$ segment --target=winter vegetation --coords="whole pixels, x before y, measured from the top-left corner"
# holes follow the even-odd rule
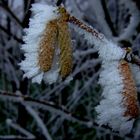
[[[0,0],[0,94],[0,139],[15,140],[13,139],[39,140],[37,139],[48,140],[112,140],[116,139],[125,140],[140,140],[140,108],[139,104],[140,100],[140,39],[140,4],[139,0],[85,0],[87,1],[78,0]]]

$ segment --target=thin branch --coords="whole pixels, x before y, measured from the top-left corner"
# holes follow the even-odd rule
[[[136,30],[137,32],[137,27],[139,26],[140,22],[140,13],[135,3],[131,0],[123,0],[119,1],[121,3],[119,4],[124,4],[125,8],[129,9],[130,15],[131,15],[129,24],[128,25],[121,34],[117,37],[116,38],[115,40],[117,41],[126,40],[130,40],[128,41],[132,40],[133,35],[135,35]]]
[[[106,39],[104,35],[101,33],[100,33],[95,29],[94,29],[91,27],[85,24],[76,18],[77,17],[71,16],[69,15],[68,23],[69,22],[75,25],[76,25],[80,28],[84,30],[89,33],[91,33],[91,35],[92,35],[101,41],[104,41],[102,40]],[[139,58],[133,54],[131,56],[131,60],[133,61],[131,61],[127,59],[126,60],[127,62],[136,64],[136,65],[140,66],[140,58]],[[123,48],[126,52],[127,55],[127,53],[126,48],[125,50],[122,46],[122,50]],[[132,53],[131,51],[130,53]]]
[[[14,122],[10,119],[7,119],[6,122],[8,125],[22,134],[26,136],[26,139],[30,139],[31,140],[35,139],[35,136],[31,133],[26,130],[18,125],[19,124],[13,123]],[[17,137],[22,138],[19,136],[14,136],[12,137]],[[10,137],[12,138],[11,135]]]
[[[24,17],[22,21],[22,25],[25,29],[26,28],[30,25],[27,24],[29,24],[29,20],[31,16],[31,11],[30,10],[31,6],[34,2],[34,0],[26,0],[24,3],[24,10],[25,12]]]
[[[94,29],[91,27],[85,24],[79,20],[75,17],[74,16],[70,16],[69,18],[69,22],[76,25],[80,28],[86,31],[87,32],[91,33],[92,35],[96,37],[102,41],[102,40],[104,37],[104,35],[100,33],[95,29]]]
[[[25,104],[23,104],[30,115],[34,118],[37,123],[38,127],[43,131],[40,132],[42,132],[46,139],[47,140],[52,140],[51,135],[50,135],[48,130],[46,126],[44,124],[42,120],[39,116],[36,111],[29,106]]]
[[[11,101],[14,101],[22,104],[24,103],[25,105],[30,102],[31,103],[30,105],[38,108],[40,105],[42,109],[49,110],[49,111],[53,110],[54,113],[59,112],[59,115],[68,120],[79,123],[79,124],[87,126],[89,128],[95,128],[100,131],[105,131],[109,134],[110,133],[114,135],[115,136],[119,136],[119,134],[111,131],[110,128],[106,128],[105,126],[99,126],[97,123],[90,120],[86,118],[82,118],[81,116],[78,116],[66,110],[63,106],[59,106],[51,102],[46,101],[42,101],[34,99],[28,96],[18,95],[16,95],[16,94],[0,90],[0,97],[1,97],[0,99],[11,99]],[[32,117],[34,115],[33,111],[32,113]],[[28,113],[30,109],[28,107]],[[52,109],[49,109],[50,108]]]
[[[34,107],[45,109],[45,110],[52,111],[60,115],[63,115],[63,118],[65,115],[66,119],[70,120],[74,120],[72,121],[77,122],[79,119],[79,123],[80,122],[85,125],[90,125],[88,124],[93,122],[89,120],[78,116],[69,112],[64,106],[60,106],[55,104],[56,103],[51,102],[44,100],[46,101],[34,99],[28,96],[21,95],[17,95],[16,93],[5,92],[5,91],[0,90],[0,97],[1,97],[0,99],[8,99],[14,102],[20,103],[24,103],[23,102],[28,104]]]
[[[57,0],[56,6],[60,6],[61,4],[61,2],[62,4],[64,0]]]
[[[95,13],[97,24],[100,24],[98,25],[102,28],[101,29],[103,32],[107,37],[112,39],[113,38],[112,33],[112,32],[109,25],[108,24],[105,16],[106,16],[104,11],[103,6],[101,2],[101,0],[90,0],[90,2],[95,6],[90,5],[90,7],[89,7],[92,11],[91,12]]]
[[[0,30],[1,30],[9,36],[10,36],[18,42],[21,43],[23,43],[23,40],[19,38],[15,35],[10,32],[2,26],[0,24]]]
[[[34,140],[26,137],[25,137],[13,135],[4,135],[6,136],[0,135],[0,139],[3,140]]]
[[[21,26],[19,27],[23,27],[22,24],[22,23],[19,19],[14,13],[3,0],[3,4],[0,3],[0,7],[1,7],[6,11],[7,11],[8,14]]]
[[[113,22],[112,21],[109,13],[108,10],[106,3],[106,0],[101,0],[102,6],[104,11],[105,17],[105,18],[111,30],[113,35],[116,36],[117,34],[113,25]]]
[[[131,60],[130,63],[135,64],[139,66],[140,66],[140,58],[139,57],[132,54],[131,56]]]

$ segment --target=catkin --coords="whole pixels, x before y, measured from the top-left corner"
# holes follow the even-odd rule
[[[64,78],[69,75],[72,70],[72,50],[71,45],[72,47],[71,41],[68,25],[68,23],[66,21],[68,17],[68,16],[65,12],[67,11],[62,11],[62,14],[60,11],[61,17],[59,19],[57,25],[58,23],[58,45],[60,49],[60,57],[59,61],[60,67],[60,74],[62,78]],[[64,10],[63,8],[62,10]]]
[[[130,69],[129,65],[125,60],[121,60],[120,63],[119,67],[121,75],[122,75],[123,79],[124,88],[123,89],[123,105],[127,108],[124,114],[124,116],[130,116],[134,118],[138,117],[139,113],[139,109],[137,96],[137,91],[134,80],[132,74],[131,70]]]
[[[45,72],[51,69],[52,64],[53,60],[54,52],[55,52],[55,48],[57,37],[57,25],[56,20],[52,20],[54,21],[50,21],[46,26],[46,29],[45,30],[42,38],[40,44],[39,56],[39,60],[38,64],[39,64],[41,70]]]

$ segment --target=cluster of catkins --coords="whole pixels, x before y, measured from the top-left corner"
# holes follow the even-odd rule
[[[71,42],[68,24],[69,16],[70,16],[67,12],[63,7],[55,7],[42,4],[33,4],[31,10],[34,16],[30,19],[29,28],[25,29],[25,33],[24,40],[25,44],[22,45],[22,49],[25,53],[25,59],[20,64],[21,69],[25,72],[24,77],[32,78],[32,82],[42,83],[40,82],[43,80],[50,84],[62,79],[68,77],[72,70],[72,53]],[[124,135],[130,133],[134,123],[135,118],[139,116],[139,108],[137,98],[137,92],[136,85],[140,83],[140,75],[139,69],[137,66],[130,64],[124,60],[125,53],[127,52],[112,42],[104,38],[100,39],[88,32],[80,28],[80,26],[75,29],[81,34],[84,34],[85,39],[95,46],[99,53],[99,56],[102,60],[102,70],[100,74],[99,82],[103,89],[102,98],[98,106],[96,106],[97,118],[97,123],[100,125],[106,125],[110,127],[114,131],[118,131],[119,133]],[[135,76],[137,72],[138,76]]]

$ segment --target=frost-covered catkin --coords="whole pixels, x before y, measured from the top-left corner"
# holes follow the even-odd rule
[[[138,102],[137,97],[137,93],[136,84],[140,84],[140,78],[134,76],[134,79],[132,73],[138,72],[138,68],[137,68],[133,66],[133,71],[130,70],[129,64],[125,61],[124,60],[125,54],[126,56],[126,51],[121,48],[112,42],[106,39],[104,36],[101,39],[102,33],[101,35],[98,31],[96,36],[90,29],[90,31],[86,28],[82,28],[87,26],[77,23],[78,27],[79,25],[79,30],[77,30],[80,34],[84,34],[85,39],[97,49],[99,53],[99,57],[101,58],[102,62],[102,69],[100,74],[99,83],[102,87],[103,91],[102,94],[102,98],[98,105],[95,108],[95,109],[97,113],[97,120],[96,120],[99,125],[108,125],[113,131],[117,131],[122,135],[129,134],[132,128],[136,117],[138,117],[140,111],[139,110]]]
[[[33,4],[31,10],[34,16],[30,19],[29,28],[25,29],[25,33],[24,40],[25,44],[22,47],[25,53],[25,60],[20,63],[21,69],[25,72],[24,77],[32,78],[32,82],[40,83],[43,79],[48,83],[50,84],[55,82],[59,79],[60,79],[69,75],[72,69],[72,56],[71,41],[68,28],[68,24],[66,20],[68,19],[68,15],[65,9],[61,7],[60,8],[46,5],[44,4]]]
[[[111,42],[107,42],[106,45],[102,46],[103,48],[99,47],[99,54],[103,61],[102,64],[102,71],[100,75],[100,78],[99,83],[102,85],[103,89],[102,98],[99,105],[95,108],[98,114],[97,118],[97,122],[101,125],[107,125],[111,127],[114,131],[119,131],[121,135],[124,135],[130,133],[131,129],[132,129],[135,118],[138,117],[139,113],[139,109],[137,101],[137,94],[135,82],[133,78],[132,73],[129,66],[127,62],[123,60],[124,55],[124,51],[119,47]]]
[[[25,72],[24,77],[32,78],[32,82],[41,83],[42,80],[44,76],[44,70],[46,71],[50,69],[52,61],[53,61],[54,49],[54,42],[56,34],[56,31],[54,23],[52,23],[58,16],[56,7],[49,6],[41,4],[33,4],[31,10],[33,14],[33,16],[30,20],[29,27],[28,29],[25,29],[25,35],[23,38],[25,43],[22,47],[22,51],[23,49],[25,53],[25,60],[20,63],[21,69]],[[52,78],[50,79],[48,79],[48,83],[52,83],[53,81],[57,79],[58,78],[54,78],[53,75],[56,76],[58,72],[57,71],[59,70],[56,69],[52,71],[51,70]],[[44,61],[48,62],[47,63],[46,65]],[[47,52],[44,52],[44,50],[47,50]],[[51,34],[52,30],[54,32]],[[46,57],[41,57],[44,56]]]
[[[69,17],[66,12],[65,9],[60,9],[61,16],[60,17],[58,21],[58,28],[59,32],[58,35],[59,33],[58,38],[58,45],[60,49],[60,61],[59,59],[60,67],[60,75],[64,78],[71,73],[73,64],[72,63],[72,50],[71,45],[72,47],[71,40],[68,26],[67,21]]]

